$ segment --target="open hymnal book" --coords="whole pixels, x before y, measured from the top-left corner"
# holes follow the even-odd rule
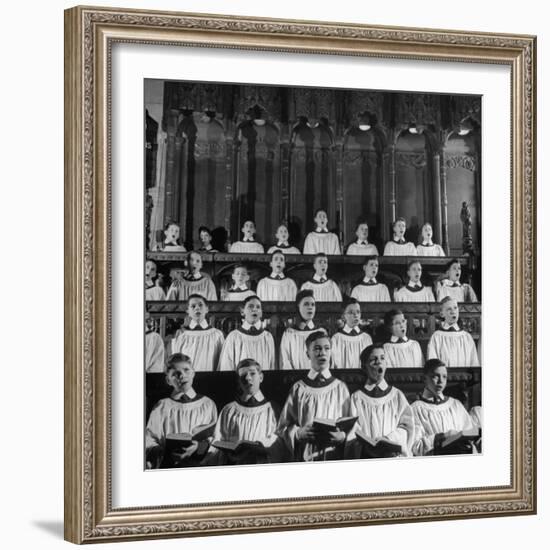
[[[175,433],[166,434],[166,446],[168,450],[173,450],[190,447],[193,441],[204,441],[213,435],[215,423],[205,425],[200,425],[194,428],[191,432]]]
[[[333,431],[342,431],[347,434],[352,429],[356,422],[358,418],[357,416],[349,416],[347,417],[341,417],[337,419],[331,419],[315,418],[313,422],[313,427],[319,430],[324,430],[328,432]]]
[[[369,457],[378,458],[384,458],[402,454],[402,446],[383,437],[375,439],[368,436],[361,430],[356,430],[356,436],[363,446],[364,451]]]
[[[478,428],[472,428],[472,429],[460,431],[450,435],[441,439],[439,443],[434,450],[434,454],[458,454],[472,452],[472,448],[471,443],[475,442],[481,438],[481,430]]]

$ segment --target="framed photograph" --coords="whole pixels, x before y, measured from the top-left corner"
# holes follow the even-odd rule
[[[65,11],[65,538],[74,543],[116,541],[536,513],[535,350],[535,70],[536,38],[525,36],[101,8],[75,7]]]

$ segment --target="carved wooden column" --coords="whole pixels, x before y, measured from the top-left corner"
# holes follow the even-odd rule
[[[381,168],[382,176],[381,180],[382,184],[380,191],[379,205],[380,211],[380,222],[382,226],[379,230],[378,234],[383,243],[384,243],[390,239],[389,230],[388,210],[389,198],[388,190],[390,165],[390,154],[387,148],[382,155],[382,166]]]
[[[339,132],[335,139],[334,152],[335,150],[335,160],[334,164],[335,174],[336,196],[336,221],[338,229],[338,235],[341,249],[343,250],[344,240],[343,228],[345,227],[344,212],[344,192],[343,169],[344,142],[343,137]]]
[[[181,191],[180,184],[180,174],[182,167],[182,158],[185,140],[183,136],[177,135],[179,111],[175,109],[171,109],[167,115],[167,134],[166,157],[166,174],[165,195],[164,224],[170,221],[180,223],[179,216],[180,195]]]
[[[447,256],[450,253],[448,237],[448,209],[447,186],[446,157],[445,153],[442,151],[440,166],[441,192],[442,216],[442,227],[441,244]]]
[[[441,157],[443,154],[442,148],[438,152],[433,155],[433,172],[434,176],[433,187],[434,215],[433,225],[434,235],[434,241],[438,243],[442,243],[442,215],[441,192]]]
[[[390,185],[389,194],[390,218],[390,223],[394,221],[397,218],[396,209],[396,155],[395,153],[396,149],[395,142],[392,141],[392,143],[389,147],[389,181]],[[389,228],[386,227],[385,229],[388,233],[388,240],[389,238]]]
[[[281,213],[282,221],[288,225],[290,221],[290,156],[289,133],[288,125],[284,124],[281,129],[280,156],[281,160],[280,177],[281,201]]]
[[[224,227],[228,235],[231,233],[231,223],[233,206],[234,194],[235,172],[233,160],[235,159],[234,151],[233,129],[229,127],[226,129],[225,152],[225,177],[224,200]]]

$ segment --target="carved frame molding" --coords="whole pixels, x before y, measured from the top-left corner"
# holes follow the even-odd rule
[[[536,235],[535,113],[536,81],[536,37],[526,36],[314,22],[99,8],[77,7],[65,11],[65,449],[65,538],[73,542],[101,542],[166,537],[267,531],[536,513],[535,373],[536,295],[535,265]],[[512,293],[512,482],[509,486],[393,494],[358,495],[131,509],[113,509],[111,504],[110,437],[110,252],[110,95],[111,45],[117,42],[260,50],[505,64],[512,70]]]

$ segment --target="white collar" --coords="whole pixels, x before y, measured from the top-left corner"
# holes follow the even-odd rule
[[[397,337],[392,335],[391,337],[391,341],[392,343],[396,343],[401,337]],[[405,336],[401,339],[403,339],[405,343],[408,342],[408,337]]]
[[[446,330],[452,328],[457,331],[460,331],[460,328],[457,323],[450,325],[446,322],[443,322],[442,324],[442,328]]]
[[[327,280],[328,282],[328,277],[326,275],[322,276],[320,276],[316,274],[313,275],[313,280],[318,281],[316,282],[321,282],[321,279],[324,278],[326,283]]]
[[[316,327],[315,326],[312,320],[309,320],[306,322],[302,320],[299,324],[299,327],[303,327],[302,330],[305,330],[306,328],[310,330],[312,330]]]
[[[365,277],[363,280],[364,283],[369,283],[369,282],[373,284],[378,284],[377,280],[374,276],[374,278],[369,278]]]
[[[251,395],[247,395],[247,396],[242,398],[243,402],[247,402],[253,397],[259,402],[263,401],[265,399],[263,394],[260,389],[255,394]]]
[[[380,389],[380,390],[384,391],[389,387],[385,379],[384,379],[378,384],[365,384],[365,389],[368,391],[372,391],[377,385]]]
[[[209,326],[207,321],[205,320],[203,320],[199,323],[195,322],[197,321],[192,320],[189,325],[189,328],[192,329],[197,328],[195,327],[199,326],[203,329],[207,329],[208,327]]]
[[[433,246],[433,241],[431,240],[429,241],[424,241],[422,242],[422,246]]]
[[[243,234],[243,238],[242,241],[245,242],[255,242],[255,238],[253,236],[251,237],[245,237]]]
[[[462,286],[462,282],[461,284],[460,281],[453,281],[447,278],[445,279],[443,279],[442,283],[447,286],[451,286],[452,287],[454,285]]]
[[[408,241],[406,241],[404,236],[399,238],[397,238],[394,236],[392,240],[394,242],[398,244],[406,243]]]
[[[432,392],[428,391],[426,388],[423,390],[422,397],[425,399],[430,401],[434,401],[436,397],[437,397],[442,400],[446,399],[442,391],[435,396]]]
[[[278,273],[272,272],[270,276],[270,278],[275,279],[282,279],[286,278],[284,274],[285,273]]]
[[[315,231],[317,233],[328,233],[328,229],[316,228]]]
[[[353,328],[349,327],[346,322],[343,328],[343,331],[347,334],[349,334],[353,333],[358,334],[361,332],[358,326],[357,326]]]
[[[174,395],[172,398],[176,400],[180,398],[185,394],[188,398],[193,399],[195,398],[197,394],[195,390],[191,387],[188,391],[184,392],[180,392]]]
[[[423,286],[421,281],[415,282],[409,281],[407,285],[408,286],[412,288],[421,287]]]
[[[331,374],[329,367],[327,367],[320,371],[315,371],[312,367],[309,371],[307,376],[310,380],[314,380],[316,379],[318,375],[320,375],[326,380],[330,379],[332,375]]]
[[[369,246],[368,239],[367,241],[363,241],[359,239],[358,239],[355,244],[359,246]]]
[[[229,289],[232,290],[239,290],[244,291],[249,290],[248,286],[246,284],[242,286],[238,286],[234,285]]]
[[[284,241],[286,242],[278,242],[276,245],[276,247],[289,247],[289,245],[288,241]]]
[[[254,323],[254,325],[249,324],[247,321],[243,321],[242,326],[243,329],[245,330],[249,330],[253,327],[257,329],[257,330],[261,330],[263,328],[263,324],[261,320]]]
[[[191,278],[197,280],[202,278],[202,274],[200,271],[196,273],[190,273],[189,276]]]

